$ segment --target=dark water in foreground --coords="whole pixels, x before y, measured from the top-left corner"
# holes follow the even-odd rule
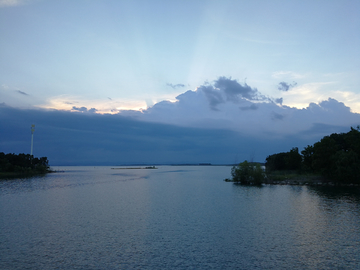
[[[281,186],[245,187],[224,182],[223,179],[230,176],[230,167],[183,167],[163,166],[156,170],[112,170],[108,167],[62,167],[65,172],[50,174],[42,178],[0,181],[0,269],[360,269],[360,193],[354,189],[344,189],[340,192],[327,188],[315,188],[296,186]]]

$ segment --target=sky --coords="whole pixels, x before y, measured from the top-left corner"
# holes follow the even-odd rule
[[[277,1],[243,1],[233,0],[211,1],[164,1],[62,0],[0,0],[0,152],[28,152],[30,125],[36,124],[34,154],[48,156],[51,164],[169,163],[198,162],[231,163],[249,159],[264,161],[267,155],[297,147],[302,148],[333,132],[346,132],[353,126],[360,125],[360,2],[355,0]]]

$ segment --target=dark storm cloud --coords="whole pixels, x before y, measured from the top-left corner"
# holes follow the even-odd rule
[[[202,162],[221,163],[233,163],[235,155],[242,161],[253,157],[257,161],[264,161],[269,154],[287,151],[293,147],[301,148],[313,144],[322,137],[334,132],[346,132],[352,126],[360,125],[360,114],[354,113],[343,103],[331,98],[316,104],[311,102],[307,108],[299,109],[286,106],[280,106],[246,84],[241,86],[236,80],[221,77],[212,84],[206,83],[193,91],[189,90],[177,96],[177,102],[161,101],[145,110],[139,111],[124,110],[115,115],[94,113],[95,109],[74,106],[72,111],[19,110],[0,103],[0,152],[15,153],[28,153],[30,149],[30,126],[35,123],[34,152],[35,156],[48,156],[51,165],[109,165],[149,163],[165,164],[174,163],[198,163]],[[274,100],[281,104],[282,98]]]
[[[283,98],[278,98],[274,100],[276,101],[275,102],[281,105],[282,105],[283,101]]]
[[[341,126],[337,125],[333,125],[320,123],[314,123],[309,129],[299,132],[299,135],[309,135],[314,136],[314,135],[318,137],[318,141],[319,140],[325,135],[323,135],[324,133],[329,135],[333,133],[344,133],[348,132],[350,128],[348,127]]]
[[[142,122],[118,115],[85,114],[65,111],[21,110],[2,105],[0,109],[0,152],[11,153],[28,153],[30,149],[30,128],[32,124],[36,125],[34,137],[34,156],[48,156],[51,165],[109,165],[151,163],[163,164],[176,163],[199,163],[203,162],[220,163],[232,163],[235,155],[240,155],[239,158],[248,159],[248,153],[256,150],[260,154],[256,157],[261,160],[269,153],[260,151],[264,147],[264,143],[253,138],[244,137],[236,132],[227,130],[190,128],[161,124]]]
[[[260,94],[256,88],[252,88],[246,84],[242,85],[236,80],[229,78],[224,77],[220,77],[212,83],[214,84],[206,83],[198,88],[197,91],[203,92],[208,100],[210,108],[215,111],[219,111],[218,110],[217,106],[222,103],[231,102],[236,104],[241,102],[248,101],[271,101],[264,96]],[[253,105],[250,109],[254,109]]]
[[[176,84],[168,83],[165,85],[169,86],[174,89],[186,87],[185,86],[184,84]]]
[[[298,83],[294,82],[291,84],[284,82],[280,82],[278,86],[278,90],[283,91],[287,91],[291,88],[296,86],[297,84]]]
[[[216,106],[219,104],[224,103],[224,100],[221,94],[221,92],[215,89],[211,86],[203,86],[201,89],[205,94],[208,100],[209,100],[210,108],[213,110],[217,110]]]
[[[177,126],[175,119],[184,118],[188,124],[188,117],[193,118],[203,113],[198,109],[205,109],[199,105],[201,92],[189,91],[178,97],[184,104],[165,102],[158,103],[156,109],[160,117],[167,113],[172,124],[153,123],[156,119],[146,122],[119,115],[71,112],[66,111],[26,110],[12,108],[0,103],[0,152],[11,153],[30,153],[30,128],[32,124],[36,125],[34,137],[34,156],[48,156],[51,165],[111,165],[149,163],[161,164],[210,162],[215,163],[232,163],[237,155],[240,161],[251,158],[257,161],[264,161],[269,154],[287,151],[293,147],[297,147],[301,150],[306,146],[314,143],[331,132],[347,131],[351,125],[343,124],[345,118],[355,123],[359,123],[359,116],[348,111],[346,106],[332,99],[319,104],[313,104],[306,109],[300,110],[284,107],[280,108],[274,104],[269,103],[257,105],[257,109],[249,103],[248,108],[241,112],[235,103],[233,112],[239,111],[233,118],[235,122],[230,122],[232,127],[240,127],[239,131],[218,127],[224,120],[208,122],[208,127],[199,128],[200,124],[205,122],[204,117],[193,127]],[[312,124],[314,113],[318,115],[317,122],[322,118],[321,114],[330,116],[329,121],[342,125],[325,123]],[[255,135],[247,130],[261,126],[261,129]],[[275,133],[278,128],[292,132]],[[275,111],[276,107],[285,112]],[[232,116],[230,111],[224,114]],[[216,115],[222,112],[211,112]],[[202,101],[207,101],[204,95]],[[151,116],[152,109],[147,114]],[[139,111],[134,117],[139,117]],[[188,104],[193,104],[193,108]],[[254,110],[250,113],[245,112]]]
[[[246,84],[242,85],[235,80],[233,80],[230,78],[223,77],[219,77],[219,79],[215,81],[215,82],[214,86],[224,92],[228,101],[236,101],[240,97],[242,97],[249,100],[253,100],[257,99],[257,93],[258,93],[257,89],[252,88]]]

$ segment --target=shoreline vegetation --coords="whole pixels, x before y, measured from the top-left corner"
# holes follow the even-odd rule
[[[297,147],[292,148],[289,152],[286,152],[269,155],[266,159],[265,170],[261,167],[260,163],[244,161],[238,165],[233,166],[231,170],[232,179],[225,179],[226,182],[233,182],[237,184],[248,185],[276,184],[281,185],[314,185],[318,186],[322,185],[331,186],[360,186],[360,125],[356,129],[352,128],[348,133],[334,133],[329,136],[325,136],[318,142],[311,146],[309,144],[300,154]]]
[[[47,157],[43,157],[39,158],[33,156],[29,154],[11,154],[13,153],[6,154],[0,151],[0,179],[5,180],[5,179],[24,178],[38,176],[42,176],[48,173],[53,172],[48,165],[48,161]]]

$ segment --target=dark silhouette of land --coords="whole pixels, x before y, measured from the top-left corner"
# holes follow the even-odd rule
[[[265,171],[261,172],[259,164],[253,164],[245,161],[232,168],[232,179],[225,179],[229,181],[244,184],[248,184],[259,185],[263,183],[276,184],[318,184],[341,185],[360,185],[360,125],[355,128],[351,128],[350,132],[340,134],[334,133],[329,136],[324,137],[313,145],[308,145],[300,154],[297,147],[293,148],[288,152],[284,152],[270,155],[266,158]]]
[[[44,174],[51,172],[49,168],[48,161],[47,157],[43,157],[39,158],[33,156],[29,154],[11,154],[13,153],[6,154],[0,151],[0,178],[3,179],[20,177],[26,177]]]

